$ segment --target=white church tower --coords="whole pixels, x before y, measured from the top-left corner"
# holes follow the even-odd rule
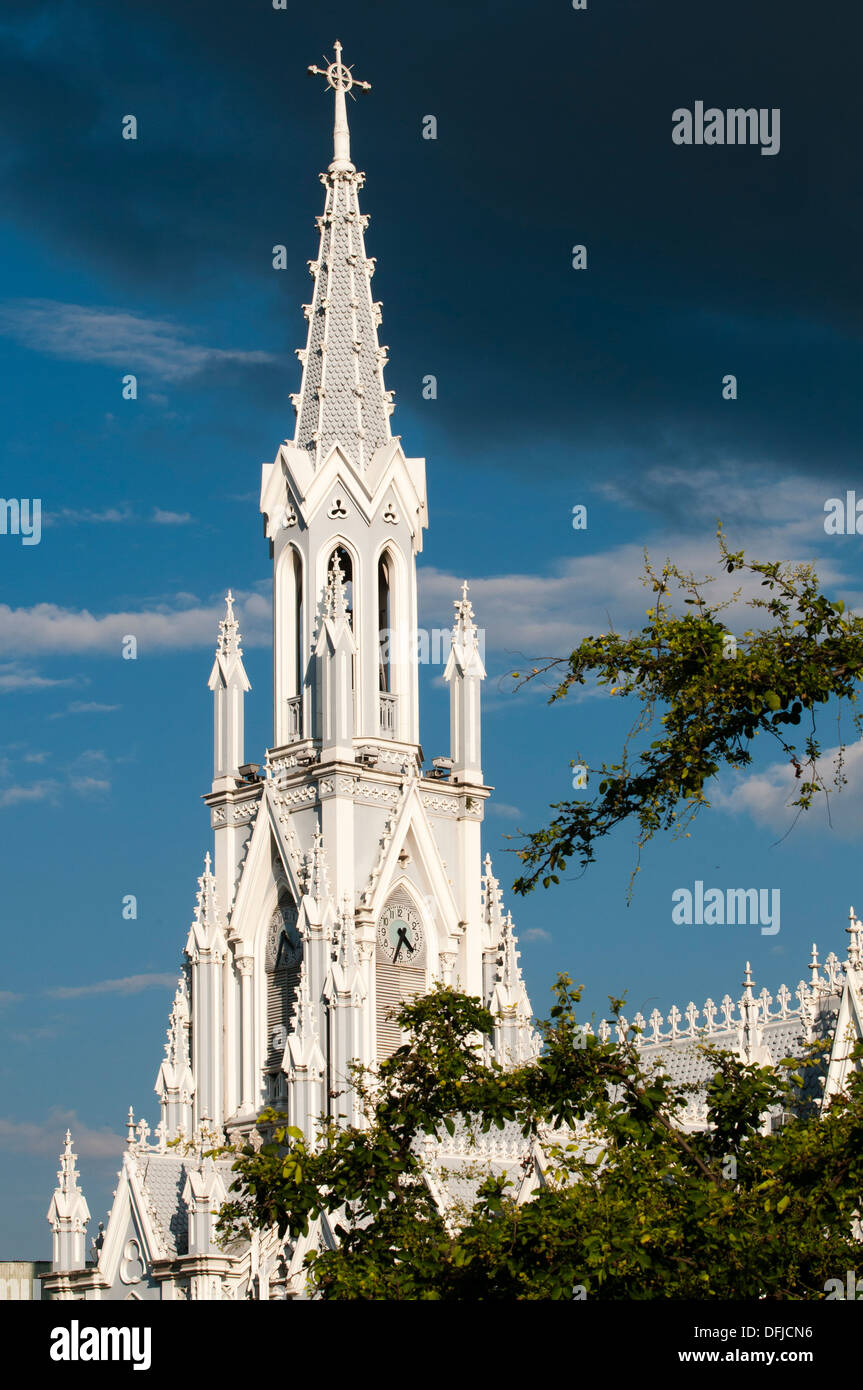
[[[416,560],[427,524],[425,460],[408,457],[391,427],[392,393],[384,385],[387,351],[377,340],[382,310],[371,294],[375,262],[367,256],[359,194],[365,180],[351,159],[344,97],[358,86],[336,43],[334,62],[319,70],[335,96],[334,152],[326,175],[318,254],[309,264],[312,286],[299,392],[293,396],[296,430],[262,471],[260,507],[273,568],[273,742],[262,765],[244,762],[244,700],[250,690],[230,591],[209,682],[214,697],[214,766],[208,805],[215,845],[205,860],[156,1087],[162,1117],[152,1142],[147,1124],[133,1125],[110,1224],[88,1275],[68,1275],[83,1262],[55,1199],[51,1214],[62,1250],[50,1296],[68,1296],[75,1279],[112,1291],[89,1296],[230,1297],[244,1277],[260,1296],[273,1296],[260,1249],[226,1265],[205,1228],[208,1197],[231,1181],[203,1157],[206,1145],[250,1134],[262,1109],[273,1104],[312,1140],[320,1116],[362,1122],[348,1076],[353,1062],[375,1065],[403,1041],[393,1011],[440,980],[482,997],[499,1015],[491,1052],[503,1063],[523,1060],[537,1049],[511,921],[502,914],[498,884],[481,858],[481,826],[488,789],[481,773],[480,689],[485,673],[467,584],[456,602],[451,648],[445,670],[451,709],[451,753],[425,772],[420,744]],[[181,1215],[156,1215],[167,1185]],[[142,1266],[129,1296],[122,1280]],[[225,1265],[221,1284],[207,1262]]]
[[[196,1119],[247,1130],[266,1103],[284,1103],[309,1136],[320,1113],[356,1118],[346,1075],[353,1060],[373,1065],[401,1041],[392,1016],[397,1005],[443,979],[482,995],[484,956],[512,952],[503,921],[492,939],[482,905],[481,823],[486,796],[480,757],[480,684],[485,675],[466,584],[458,601],[447,670],[451,705],[451,768],[424,774],[419,732],[416,559],[427,523],[425,460],[409,458],[391,428],[392,394],[384,384],[385,349],[377,338],[382,313],[372,294],[373,260],[367,257],[359,195],[364,179],[351,160],[344,98],[356,83],[336,44],[335,61],[321,70],[335,98],[334,153],[326,175],[318,254],[309,264],[312,286],[300,389],[294,397],[296,431],[263,470],[260,505],[273,564],[273,739],[262,777],[242,765],[242,702],[248,688],[229,602],[211,682],[216,698],[216,764],[209,804],[217,843],[215,881],[206,894],[213,944],[206,957],[189,956],[200,982],[191,989],[194,1055],[211,1059],[222,1043],[222,1059],[195,1063]],[[222,1014],[208,983],[224,938]],[[507,1039],[530,1034],[529,1014],[514,1006]]]

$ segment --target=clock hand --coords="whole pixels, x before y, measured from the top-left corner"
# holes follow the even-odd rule
[[[407,938],[404,926],[400,926],[398,932],[398,942],[393,959],[394,964],[398,958],[402,945],[406,946],[410,950],[410,943]]]

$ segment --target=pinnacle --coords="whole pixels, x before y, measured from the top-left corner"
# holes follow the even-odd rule
[[[234,600],[232,591],[228,590],[226,597],[225,617],[219,621],[219,634],[216,651],[216,655],[224,658],[237,657],[242,657],[241,639],[238,622],[234,614],[233,606]]]
[[[346,619],[348,614],[345,578],[337,552],[333,555],[333,560],[328,574],[324,605],[324,616],[337,621]]]

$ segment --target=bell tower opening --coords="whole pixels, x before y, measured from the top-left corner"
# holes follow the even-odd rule
[[[390,561],[385,553],[380,559],[378,565],[378,633],[379,655],[379,691],[383,694],[392,693],[392,675],[391,654],[392,632]]]
[[[327,568],[328,580],[331,584],[335,568],[337,563],[341,571],[346,610],[349,626],[354,629],[353,600],[353,567],[351,557],[347,550],[342,546],[337,546],[331,553]]]

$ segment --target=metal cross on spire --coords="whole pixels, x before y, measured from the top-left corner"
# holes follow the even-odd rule
[[[346,113],[345,94],[356,87],[366,91],[371,90],[371,84],[354,78],[350,68],[342,62],[342,47],[339,41],[334,44],[335,60],[322,69],[313,64],[308,67],[308,73],[324,76],[335,94],[334,157],[330,167],[330,172],[353,172],[354,168],[350,158],[349,130]]]

